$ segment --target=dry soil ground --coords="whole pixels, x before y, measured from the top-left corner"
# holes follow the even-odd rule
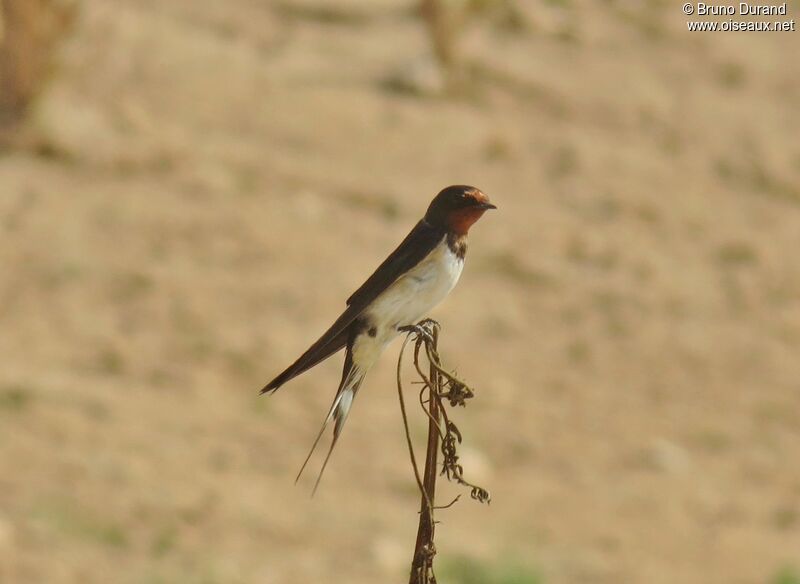
[[[800,68],[798,33],[690,33],[676,2],[535,1],[493,6],[464,26],[463,50],[475,77],[471,90],[450,100],[425,93],[435,82],[425,31],[407,2],[353,0],[335,3],[194,0],[85,0],[56,78],[35,113],[41,147],[2,153],[0,167],[0,581],[14,584],[403,582],[410,559],[418,499],[409,468],[393,382],[397,342],[367,379],[318,496],[308,498],[313,475],[292,483],[339,381],[340,361],[335,358],[265,400],[255,392],[309,344],[342,308],[344,299],[404,235],[439,188],[452,182],[477,184],[501,207],[475,227],[461,285],[434,315],[444,324],[443,357],[480,390],[472,405],[461,413],[466,472],[493,489],[490,508],[464,501],[440,515],[441,580],[446,583],[765,584],[796,582],[800,561]]]

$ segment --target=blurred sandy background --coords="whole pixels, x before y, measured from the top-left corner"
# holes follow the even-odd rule
[[[445,98],[424,26],[407,0],[286,1],[84,0],[29,124],[35,139],[0,153],[0,581],[7,583],[213,584],[407,581],[419,501],[406,453],[393,379],[398,342],[367,379],[317,497],[308,498],[319,459],[297,487],[292,482],[339,383],[340,356],[265,399],[256,390],[300,354],[339,313],[345,299],[410,229],[437,190],[451,183],[476,184],[501,207],[474,228],[465,272],[454,294],[433,314],[443,323],[443,355],[480,392],[461,418],[465,472],[494,493],[490,508],[465,500],[439,515],[439,574],[442,584],[688,583],[797,584],[800,580],[800,92],[799,33],[690,33],[675,2],[574,1],[472,2],[460,44],[471,89]],[[413,432],[422,439],[425,422],[417,415]]]

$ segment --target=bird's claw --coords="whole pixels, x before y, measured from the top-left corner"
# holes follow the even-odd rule
[[[398,327],[398,331],[406,333],[412,333],[430,342],[433,340],[433,331],[439,328],[439,323],[433,319],[427,318],[415,324]]]

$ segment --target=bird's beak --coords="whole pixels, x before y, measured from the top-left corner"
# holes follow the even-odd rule
[[[498,208],[493,204],[486,202],[482,202],[477,205],[479,209],[485,210],[496,209]]]

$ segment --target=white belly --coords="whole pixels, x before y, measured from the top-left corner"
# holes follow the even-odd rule
[[[365,314],[371,323],[378,328],[379,333],[390,333],[389,329],[416,323],[448,295],[459,279],[464,262],[451,251],[444,239],[420,263],[398,279],[377,297]]]
[[[360,384],[367,372],[377,360],[387,345],[398,333],[397,328],[416,323],[444,298],[458,282],[463,266],[463,259],[459,259],[451,250],[444,239],[416,266],[395,281],[369,305],[362,315],[366,329],[355,337],[352,348],[353,366],[342,383],[341,389],[329,413],[326,424],[332,419],[336,420],[334,437],[338,437]]]
[[[398,334],[397,328],[417,323],[450,292],[459,279],[463,266],[463,259],[459,259],[449,248],[444,239],[416,266],[399,278],[374,300],[362,315],[367,321],[368,326],[375,329],[375,335],[361,334],[357,338],[352,349],[355,366],[360,374],[364,374],[377,360],[385,348]]]

